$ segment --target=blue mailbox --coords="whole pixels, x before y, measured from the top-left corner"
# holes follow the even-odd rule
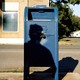
[[[56,68],[55,79],[53,80],[58,80],[58,11],[57,7],[51,8],[43,7],[39,8],[37,7],[33,7],[29,8],[27,7],[25,8],[24,17],[24,50],[25,48],[24,53],[24,64],[25,66],[23,67],[26,68],[28,64],[28,67],[31,66],[50,66],[54,64],[55,64]],[[51,55],[52,57],[50,58],[53,58],[54,62],[53,60],[53,63],[51,63],[51,59],[48,57]],[[48,52],[49,52],[48,56],[47,54]],[[40,42],[39,43],[39,44],[36,43]],[[45,47],[44,48],[44,49],[41,48]],[[47,55],[47,59],[46,57],[45,59],[46,56]],[[30,47],[29,45],[30,43]],[[30,60],[29,58],[30,56]],[[27,69],[23,69],[25,70]]]

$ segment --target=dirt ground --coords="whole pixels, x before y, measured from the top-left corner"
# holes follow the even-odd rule
[[[0,73],[0,80],[23,80],[23,73],[13,73],[9,72],[11,73]]]

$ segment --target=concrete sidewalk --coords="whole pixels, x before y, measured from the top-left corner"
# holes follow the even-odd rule
[[[59,80],[80,80],[80,74],[78,73],[68,73],[61,79]]]
[[[24,78],[23,77],[23,73],[0,73],[0,80],[23,80]],[[68,73],[65,75],[66,76],[61,79],[58,80],[80,80],[80,74],[76,73]],[[37,75],[31,77],[33,77],[37,78],[33,80],[53,80],[47,73],[46,76],[39,74],[40,75],[35,76]],[[34,79],[29,79],[32,80]],[[63,75],[62,73],[61,75]]]

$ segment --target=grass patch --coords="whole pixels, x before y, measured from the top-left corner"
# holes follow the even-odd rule
[[[23,72],[23,69],[22,68],[18,68],[16,69],[11,69],[1,70],[0,72],[11,72],[16,73],[14,72],[18,73]]]

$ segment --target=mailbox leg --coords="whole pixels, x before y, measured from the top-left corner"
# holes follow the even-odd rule
[[[24,67],[24,80],[29,80],[29,69],[28,65],[25,69]]]

